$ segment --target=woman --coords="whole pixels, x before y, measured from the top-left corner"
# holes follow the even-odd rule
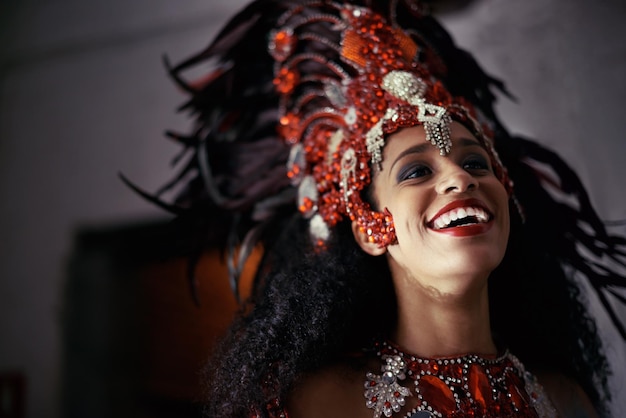
[[[529,140],[509,136],[494,113],[492,88],[504,87],[483,72],[469,54],[457,48],[447,34],[416,1],[329,1],[257,0],[230,21],[207,50],[171,69],[174,79],[192,95],[187,105],[197,117],[197,127],[190,136],[175,135],[193,155],[168,188],[183,186],[175,207],[156,201],[179,214],[202,244],[223,245],[229,250],[233,288],[238,296],[237,277],[253,247],[262,247],[263,253],[250,297],[208,366],[209,393],[207,411],[208,416],[414,416],[592,416],[604,414],[609,397],[606,384],[607,364],[594,325],[581,302],[575,274],[585,278],[604,299],[604,286],[624,285],[623,277],[584,255],[605,256],[623,266],[624,239],[608,235],[590,205],[577,177],[557,156]],[[184,82],[182,72],[205,61],[215,66],[209,75],[193,83]],[[558,195],[568,194],[573,205]]]

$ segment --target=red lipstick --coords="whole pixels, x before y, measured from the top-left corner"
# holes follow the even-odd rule
[[[492,217],[492,214],[482,201],[474,198],[466,199],[453,201],[447,204],[443,207],[429,220],[429,224],[432,224],[434,220],[443,214],[452,210],[453,209],[461,207],[478,207],[484,210]]]
[[[428,227],[435,232],[459,237],[463,237],[481,234],[489,230],[493,224],[492,220],[493,216],[484,203],[478,199],[472,198],[453,201],[447,204],[438,211],[428,223]],[[434,222],[437,218],[450,211],[460,207],[468,207],[479,208],[487,212],[490,218],[488,222],[471,224],[465,225],[461,225],[439,229],[434,229]]]
[[[491,220],[489,222],[476,224],[458,226],[441,229],[430,229],[435,232],[458,237],[465,237],[469,236],[478,235],[488,231],[492,227],[493,223]]]

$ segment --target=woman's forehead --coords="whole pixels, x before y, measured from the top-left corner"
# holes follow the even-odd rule
[[[426,151],[432,149],[437,150],[437,147],[431,144],[422,125],[416,125],[416,126],[401,128],[393,133],[389,134],[385,142],[384,152],[386,155],[395,152],[402,152],[402,148],[417,145],[421,151]],[[463,146],[468,146],[477,145],[485,148],[483,143],[472,134],[463,124],[453,121],[450,126],[453,143]],[[422,144],[431,145],[431,149],[421,145]]]

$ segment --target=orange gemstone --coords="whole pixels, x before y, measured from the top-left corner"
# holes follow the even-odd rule
[[[274,40],[277,46],[282,46],[284,43],[288,38],[288,34],[284,31],[281,31],[277,33]]]
[[[290,113],[281,117],[279,121],[280,125],[278,130],[281,135],[287,142],[292,143],[296,143],[298,140],[299,131],[298,127],[299,119],[296,115]]]
[[[286,68],[281,68],[278,75],[273,82],[278,92],[284,94],[289,94],[293,89],[298,82],[299,81],[299,77],[297,73]]]
[[[270,51],[275,58],[279,61],[284,61],[291,53],[295,47],[296,39],[290,31],[283,30],[276,33],[273,39],[273,44]]]
[[[470,368],[469,373],[469,390],[473,395],[475,402],[483,408],[486,408],[488,404],[492,403],[491,388],[488,378],[483,368],[477,364],[473,364]]]
[[[440,379],[438,377],[426,375],[421,378],[419,384],[419,389],[424,398],[425,399],[429,399],[429,404],[438,405],[439,411],[445,414],[451,414],[456,408],[456,402],[453,394],[448,386]]]

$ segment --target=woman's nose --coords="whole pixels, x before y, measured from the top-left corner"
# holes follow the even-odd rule
[[[441,175],[440,181],[437,183],[436,188],[437,193],[441,194],[454,193],[462,193],[467,191],[476,189],[478,187],[478,183],[474,177],[467,171],[461,167],[455,164],[451,164]]]

